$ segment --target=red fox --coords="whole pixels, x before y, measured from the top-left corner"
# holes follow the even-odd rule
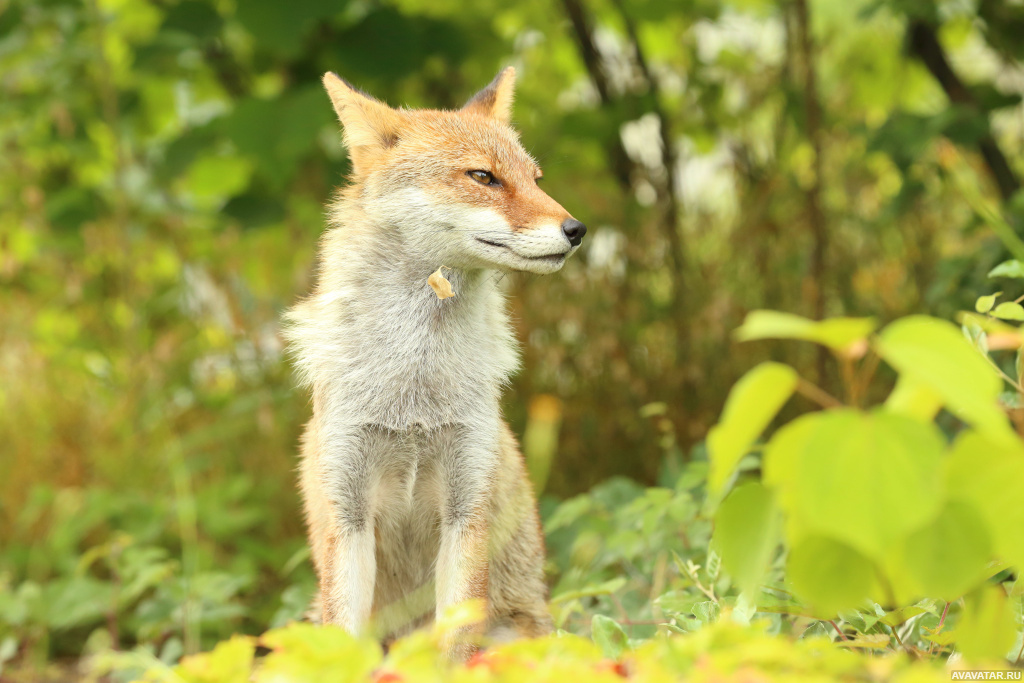
[[[309,296],[287,313],[287,335],[300,378],[312,393],[313,415],[303,437],[300,479],[319,590],[320,618],[356,634],[371,633],[386,640],[432,620],[447,607],[474,598],[486,603],[486,623],[469,630],[498,640],[551,632],[543,571],[544,549],[537,508],[517,444],[500,412],[499,395],[519,362],[497,275],[504,271],[555,273],[578,248],[587,228],[537,186],[542,173],[509,124],[515,71],[508,67],[458,111],[392,109],[329,72],[322,79],[341,123],[352,167],[350,181],[329,205],[329,229],[321,240],[317,285]],[[455,295],[442,299],[427,280],[441,265]],[[450,657],[465,658],[475,649],[470,637],[446,643]]]

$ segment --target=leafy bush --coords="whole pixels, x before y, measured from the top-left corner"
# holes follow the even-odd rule
[[[87,652],[106,652],[113,632],[136,647],[126,654],[94,656],[93,669],[155,680],[219,681],[240,680],[519,680],[527,669],[538,679],[570,675],[612,680],[619,677],[739,680],[755,669],[767,680],[803,676],[842,680],[940,676],[931,665],[911,666],[891,655],[902,651],[940,664],[955,652],[962,662],[994,666],[1020,660],[1023,587],[1013,573],[1024,564],[1023,444],[1005,416],[1020,404],[1023,334],[1005,322],[1018,313],[990,296],[962,318],[963,328],[923,315],[899,319],[878,332],[872,319],[835,319],[819,322],[767,311],[752,313],[736,334],[738,339],[790,338],[815,341],[832,349],[846,379],[844,404],[781,363],[767,362],[754,368],[733,387],[719,423],[684,465],[671,428],[664,426],[665,465],[654,488],[617,477],[565,502],[542,499],[557,636],[488,649],[463,668],[443,663],[436,647],[445,630],[468,619],[466,612],[397,643],[384,657],[376,643],[353,640],[336,629],[297,624],[256,637],[236,635],[207,654],[176,660],[184,652],[237,632],[251,632],[301,617],[311,591],[308,572],[289,583],[288,575],[306,558],[301,549],[266,555],[266,566],[250,548],[229,567],[214,569],[218,548],[257,527],[261,513],[242,504],[246,483],[165,502],[104,493],[44,492],[24,512],[22,525],[50,509],[59,532],[41,546],[8,553],[48,581],[26,580],[0,595],[0,653],[50,646],[48,637],[91,628]],[[795,393],[823,406],[782,426],[763,444],[757,439]],[[277,606],[241,606],[253,583],[267,569],[277,574]],[[178,562],[162,529],[196,527]],[[895,387],[879,405],[862,406],[873,385],[893,382],[881,361],[895,372]],[[999,366],[1007,350],[1017,351],[1015,380]],[[647,418],[660,421],[665,407],[654,403],[642,411]],[[863,660],[826,642],[851,650],[886,655]]]
[[[999,367],[988,355],[986,327],[1004,331],[997,321],[967,314],[962,333],[949,323],[920,315],[897,320],[875,335],[872,320],[838,319],[817,322],[766,311],[752,313],[736,334],[739,339],[786,338],[812,340],[830,347],[843,366],[849,407],[800,378],[791,367],[769,362],[752,369],[733,389],[720,422],[709,435],[710,483],[715,499],[727,493],[717,510],[713,544],[748,599],[759,607],[765,599],[758,586],[780,541],[784,546],[787,583],[813,616],[848,623],[862,643],[888,648],[891,640],[914,653],[945,651],[952,642],[970,659],[1019,658],[1022,587],[1010,570],[1024,568],[1024,443],[1012,429],[1000,404],[1003,387]],[[732,476],[735,465],[794,391],[821,402],[828,410],[805,415],[780,428],[759,450],[760,480]],[[856,407],[881,359],[897,372],[896,386],[881,406]],[[946,623],[950,603],[962,605],[955,628]],[[1007,377],[1018,393],[1003,402],[1019,402],[1020,383]],[[1004,318],[1012,308],[995,307],[992,315]],[[895,628],[919,616],[912,630]],[[945,603],[937,624],[934,619],[938,600]],[[989,311],[993,303],[980,300],[978,310]],[[1019,353],[1022,340],[1019,334],[1012,340]],[[955,433],[950,443],[942,428]]]
[[[825,681],[949,681],[949,674],[934,662],[918,662],[892,655],[871,660],[837,648],[821,637],[799,640],[767,635],[762,628],[747,628],[725,621],[690,635],[653,640],[627,652],[610,654],[608,649],[583,638],[566,634],[496,646],[474,656],[467,664],[452,665],[439,655],[439,644],[447,628],[467,620],[465,611],[440,625],[400,640],[384,655],[376,641],[355,639],[336,627],[316,627],[300,623],[267,633],[259,639],[238,636],[217,646],[212,652],[187,658],[175,667],[148,664],[130,656],[107,656],[96,661],[97,671],[138,671],[138,680],[155,683],[337,682],[401,683],[407,681],[469,682],[474,681],[551,681],[580,680],[600,682],[685,680],[695,682],[818,680]],[[257,645],[270,650],[264,657],[256,656]]]

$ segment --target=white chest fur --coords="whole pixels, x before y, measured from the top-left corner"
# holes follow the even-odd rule
[[[491,421],[497,417],[501,389],[517,366],[518,359],[505,308],[504,298],[497,285],[498,274],[492,271],[455,272],[450,276],[456,296],[440,301],[426,282],[433,267],[410,263],[386,254],[341,255],[328,250],[322,267],[319,291],[290,312],[288,333],[299,373],[331,414],[332,427],[374,425],[401,431],[417,425],[429,429],[452,424],[472,425],[482,420]]]

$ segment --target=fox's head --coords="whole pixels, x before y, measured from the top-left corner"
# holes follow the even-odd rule
[[[458,111],[394,109],[358,90],[331,72],[322,79],[344,129],[344,139],[352,162],[354,187],[363,209],[377,224],[402,232],[402,240],[438,264],[464,268],[492,267],[545,274],[557,271],[580,244],[587,228],[537,186],[542,171],[520,143],[516,131],[509,125],[515,74],[510,66]]]

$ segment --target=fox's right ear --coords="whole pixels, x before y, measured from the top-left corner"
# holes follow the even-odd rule
[[[506,124],[510,122],[512,104],[514,95],[515,69],[510,66],[502,70],[489,85],[471,98],[463,107],[463,111],[471,111],[486,117],[492,118]]]
[[[392,147],[397,143],[402,114],[383,103],[363,93],[332,72],[327,72],[323,78],[323,83],[343,128],[344,140],[357,174],[360,162],[366,154]]]

